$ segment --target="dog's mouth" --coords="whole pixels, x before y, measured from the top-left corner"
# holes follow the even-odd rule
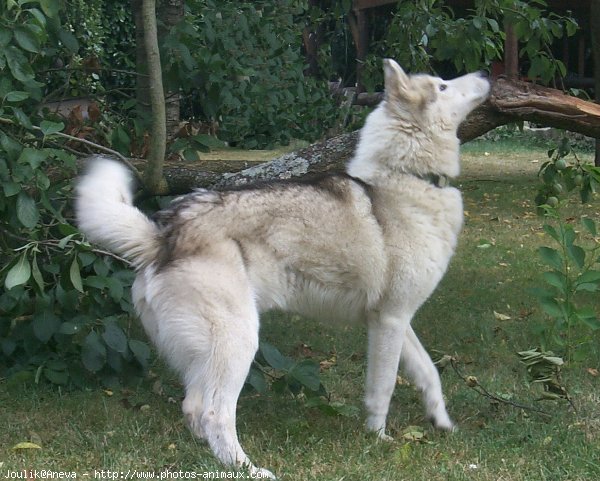
[[[485,71],[480,71],[475,74],[478,75],[479,80],[484,87],[483,88],[482,96],[484,97],[484,100],[488,98],[491,92],[491,81],[490,81],[488,73]]]

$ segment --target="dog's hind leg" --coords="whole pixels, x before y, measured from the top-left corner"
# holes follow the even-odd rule
[[[403,368],[416,385],[422,392],[424,404],[427,416],[432,422],[436,428],[453,431],[454,425],[448,415],[443,397],[440,378],[437,370],[430,357],[420,342],[411,326],[408,326],[404,345],[402,350],[401,359],[401,363]]]
[[[147,297],[156,292],[153,302],[160,307],[161,322],[157,339],[162,352],[182,376],[185,387],[185,397],[182,408],[188,424],[195,435],[207,441],[215,456],[225,465],[248,469],[253,473],[261,473],[262,478],[272,476],[270,472],[255,467],[240,445],[236,430],[236,404],[258,346],[259,319],[256,304],[248,281],[241,263],[236,263],[233,255],[228,258],[203,258],[189,259],[163,273],[155,290],[149,293]]]
[[[255,311],[249,318],[235,318],[226,306],[217,317],[213,311],[212,323],[216,328],[212,330],[211,346],[207,356],[203,356],[190,366],[185,376],[186,394],[182,407],[187,420],[194,433],[207,441],[216,457],[226,465],[248,468],[254,474],[260,473],[263,478],[274,476],[269,471],[255,467],[240,445],[236,429],[236,409],[237,401],[258,346],[258,315]],[[221,326],[227,332],[218,332]]]

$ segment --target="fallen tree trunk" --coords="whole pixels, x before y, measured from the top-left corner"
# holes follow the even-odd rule
[[[521,81],[517,81],[500,78],[495,82],[489,102],[494,109],[501,114],[507,115],[515,120],[525,120],[548,126],[580,133],[589,137],[600,138],[600,105],[564,94],[562,91]]]
[[[493,83],[490,99],[477,109],[462,123],[458,132],[458,137],[463,143],[474,139],[499,126],[512,122],[525,120],[548,126],[580,133],[591,137],[600,138],[600,105],[569,96],[558,90],[516,80],[500,78]],[[165,175],[171,194],[187,193],[196,187],[223,189],[268,180],[298,178],[309,175],[342,170],[345,163],[352,155],[358,139],[358,131],[334,137],[270,161],[235,172],[219,173],[215,162],[214,168],[204,163],[199,169],[193,164],[170,164],[165,166]],[[358,102],[364,104],[380,101],[381,97],[370,93],[370,97],[358,95]]]

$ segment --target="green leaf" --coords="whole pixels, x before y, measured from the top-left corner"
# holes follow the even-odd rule
[[[123,298],[124,290],[123,283],[117,278],[112,277],[108,277],[106,280],[106,284],[108,287],[110,296],[115,302],[119,302]]]
[[[540,304],[542,308],[546,313],[552,317],[557,318],[563,318],[564,316],[563,308],[561,306],[554,298],[540,298]]]
[[[15,140],[11,137],[7,135],[0,129],[0,145],[4,151],[8,154],[10,160],[15,160],[21,152],[22,148],[21,144]]]
[[[319,374],[319,365],[313,361],[307,359],[296,364],[290,369],[289,374],[303,385],[312,391],[318,391],[321,385],[321,382]]]
[[[85,285],[88,287],[90,287],[98,289],[102,289],[106,288],[107,284],[107,278],[102,276],[87,276],[84,281]]]
[[[595,222],[592,219],[588,218],[583,218],[582,221],[583,224],[591,235],[593,236],[597,236],[597,230]]]
[[[77,233],[73,233],[62,238],[57,245],[59,249],[64,250],[67,245],[76,234]]]
[[[600,290],[600,286],[598,284],[594,283],[581,283],[583,284],[578,284],[576,288],[576,291],[580,291],[595,292],[599,290]]]
[[[102,369],[106,362],[106,348],[97,332],[91,331],[86,337],[83,344],[81,354],[81,358],[84,365],[90,372],[97,372]]]
[[[546,282],[554,287],[558,288],[562,294],[566,293],[567,286],[567,281],[563,273],[558,271],[552,271],[548,272],[544,272],[542,275]]]
[[[360,414],[360,409],[356,406],[346,404],[338,401],[329,402],[329,406],[333,411],[335,415],[347,417],[358,417]]]
[[[30,96],[28,92],[24,91],[12,91],[5,95],[5,101],[10,102],[20,102],[27,99]]]
[[[11,356],[14,352],[15,351],[17,346],[16,342],[12,339],[8,338],[3,338],[5,339],[0,340],[0,345],[2,349],[2,351],[7,358]]]
[[[589,328],[594,331],[600,329],[600,321],[596,318],[587,318],[587,317],[581,319],[584,324]]]
[[[268,387],[263,373],[259,370],[255,368],[251,368],[248,375],[247,380],[246,378],[246,383],[253,387],[257,392],[263,394],[267,392]]]
[[[30,264],[25,252],[21,256],[16,264],[9,270],[5,279],[5,286],[7,290],[9,290],[16,286],[22,285],[26,283],[29,279],[31,275],[31,271]]]
[[[71,282],[74,288],[78,291],[83,293],[84,292],[81,278],[80,269],[78,262],[77,257],[74,257],[70,267],[69,274]]]
[[[150,349],[146,343],[136,340],[130,340],[128,344],[135,358],[141,366],[145,369],[148,367],[148,363],[151,353]]]
[[[59,11],[60,5],[59,1],[53,0],[39,0],[40,5],[45,15],[52,18],[57,17]]]
[[[552,238],[558,242],[560,242],[560,239],[558,234],[555,228],[552,226],[548,224],[544,224],[543,226],[543,230],[552,237]]]
[[[39,9],[35,8],[25,10],[28,12],[36,19],[41,27],[45,28],[47,24],[46,17]]]
[[[40,292],[44,292],[45,286],[43,276],[39,268],[37,260],[37,255],[35,252],[34,255],[31,267],[32,267],[32,275],[37,285],[40,290]]]
[[[22,150],[17,162],[26,163],[30,165],[32,169],[36,169],[47,159],[48,155],[46,151],[27,147]]]
[[[568,225],[564,227],[563,231],[564,237],[564,242],[568,249],[569,248],[573,246],[576,239],[577,235],[572,225]]]
[[[491,28],[494,33],[499,33],[500,29],[498,22],[495,19],[491,18],[487,18],[487,21]]]
[[[27,129],[31,129],[33,126],[29,118],[21,108],[17,107],[11,107],[13,111],[13,113],[15,117],[19,123],[20,124]]]
[[[43,120],[40,125],[41,130],[45,137],[61,131],[64,129],[64,122],[54,122],[46,120]]]
[[[0,26],[0,48],[4,48],[7,47],[12,37],[12,30],[1,25]]]
[[[190,162],[194,162],[200,160],[200,156],[198,152],[198,151],[199,150],[187,148],[183,150],[182,155],[185,161]]]
[[[269,365],[275,369],[280,370],[289,370],[294,364],[293,360],[286,357],[275,347],[269,343],[264,341],[260,343],[260,351],[265,360]]]
[[[109,267],[107,264],[106,260],[100,257],[99,257],[94,261],[93,268],[95,272],[99,277],[104,278],[108,276],[109,271]],[[106,283],[103,283],[102,287],[101,288],[105,287]]]
[[[22,83],[26,84],[33,81],[35,76],[32,68],[28,60],[18,48],[12,45],[11,45],[4,49],[4,53],[11,73],[15,79]]]
[[[78,257],[81,263],[81,266],[84,267],[90,266],[97,258],[97,255],[91,252],[87,252],[83,251],[78,253]]]
[[[221,149],[225,146],[224,142],[215,137],[211,135],[205,134],[198,134],[191,137],[194,141],[210,149]]]
[[[576,282],[579,284],[592,283],[600,283],[600,271],[593,270],[589,270],[583,273],[578,277]]]
[[[43,311],[34,315],[32,325],[34,334],[38,340],[39,340],[43,343],[47,343],[60,327],[61,321],[54,313],[46,309]]]
[[[58,330],[58,333],[66,335],[72,335],[77,333],[81,330],[80,329],[79,325],[73,323],[68,321],[66,321],[61,324]]]
[[[567,249],[569,256],[577,265],[581,269],[583,269],[585,265],[585,259],[586,255],[585,251],[582,247],[575,245],[570,245]]]
[[[15,40],[20,47],[27,51],[34,53],[40,53],[40,43],[39,39],[32,30],[25,25],[21,25],[16,27],[13,32]]]
[[[541,258],[545,263],[558,270],[561,271],[563,270],[563,259],[561,254],[556,250],[549,247],[543,246],[538,249],[538,252]]]
[[[7,181],[2,184],[3,188],[4,194],[6,197],[10,197],[18,194],[21,190],[21,186],[19,183],[11,181]]]
[[[104,334],[103,332],[102,337],[107,345],[115,351],[122,354],[127,351],[128,341],[126,336],[122,329],[114,323],[111,322],[106,324]]]
[[[29,229],[33,229],[37,225],[39,218],[39,211],[33,198],[23,191],[18,194],[16,205],[17,217],[23,226]]]
[[[48,381],[49,381],[53,384],[58,385],[67,385],[69,378],[68,372],[61,370],[61,371],[44,368],[44,375]]]
[[[77,53],[79,49],[79,44],[75,36],[69,31],[62,29],[59,32],[59,39],[68,50],[72,53]]]

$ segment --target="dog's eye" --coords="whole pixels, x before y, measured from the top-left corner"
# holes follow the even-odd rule
[[[439,86],[439,90],[441,91],[445,91],[447,88],[447,84],[440,84]]]

